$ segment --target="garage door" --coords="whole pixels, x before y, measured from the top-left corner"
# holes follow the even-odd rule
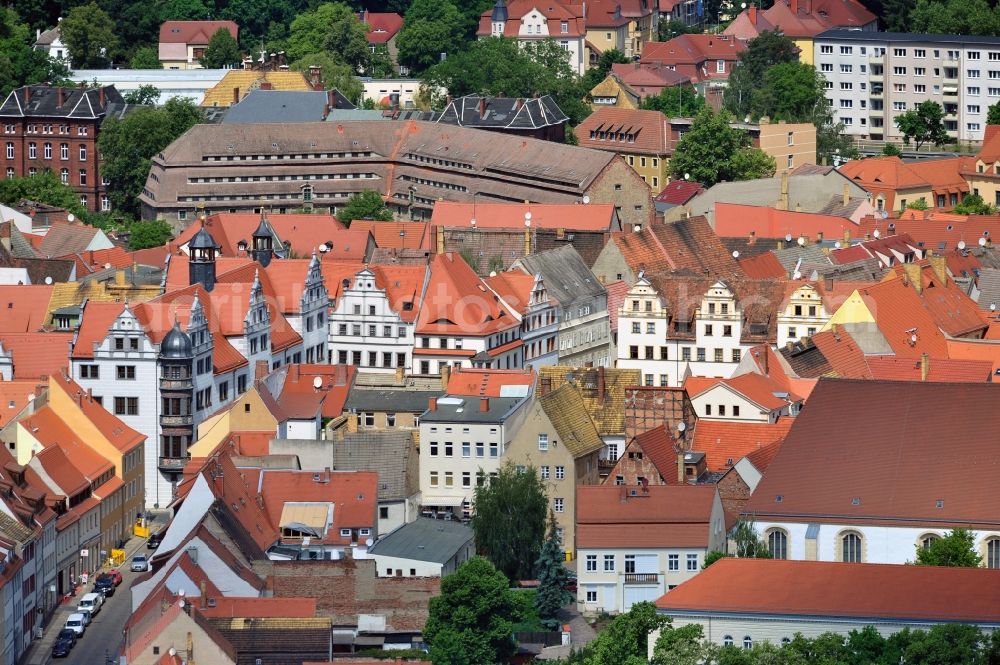
[[[623,611],[626,612],[636,603],[647,601],[653,602],[660,597],[662,593],[657,585],[626,585],[624,588],[624,602]]]

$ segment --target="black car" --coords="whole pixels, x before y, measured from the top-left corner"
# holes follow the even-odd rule
[[[75,646],[76,642],[78,638],[77,633],[70,629],[65,628],[61,629],[57,636],[57,640],[66,640],[70,642],[70,647]]]
[[[53,645],[51,654],[53,658],[63,658],[69,655],[75,642],[72,640],[59,637]]]
[[[151,550],[156,549],[159,545],[162,539],[161,532],[157,532],[150,535],[147,541],[146,547]]]
[[[102,573],[95,579],[94,590],[95,593],[100,593],[106,597],[113,596],[115,591],[114,578],[110,575],[106,573]]]

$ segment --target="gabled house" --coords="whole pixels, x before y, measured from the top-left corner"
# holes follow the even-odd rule
[[[524,344],[524,366],[536,367],[558,364],[558,303],[548,295],[543,278],[540,274],[532,276],[516,271],[508,271],[486,278],[484,281],[490,289],[500,297],[511,309],[521,316],[521,337]]]
[[[488,97],[477,95],[467,95],[449,100],[444,110],[436,118],[435,122],[477,128],[522,137],[526,136],[561,143],[565,141],[565,126],[569,119],[550,95],[525,98]]]
[[[554,513],[565,556],[569,559],[574,557],[576,546],[575,530],[577,506],[576,495],[577,487],[583,485],[597,485],[599,481],[599,456],[605,446],[588,412],[580,388],[568,383],[536,399],[507,450],[507,458],[519,468],[531,467],[537,471],[546,487],[550,508]]]
[[[166,21],[160,26],[159,37],[159,59],[164,69],[202,69],[200,61],[212,37],[218,31],[224,29],[228,31],[234,40],[238,40],[238,25],[232,21]]]
[[[627,486],[604,485],[577,488],[577,510],[578,576],[577,607],[584,614],[627,612],[636,602],[653,601],[699,573],[707,553],[725,547],[725,518],[717,489],[710,485],[687,486],[651,485]]]
[[[377,575],[381,577],[443,577],[452,573],[467,560],[475,556],[475,543],[473,530],[467,525],[451,521],[436,520],[425,517],[420,517],[380,537],[369,550],[369,555],[375,560]]]
[[[683,34],[665,42],[649,42],[642,48],[640,62],[668,67],[689,78],[703,95],[710,88],[723,87],[727,84],[728,78],[738,61],[739,55],[746,49],[745,42],[729,35],[703,34]]]
[[[659,95],[665,88],[692,84],[691,78],[665,65],[653,64],[643,64],[639,62],[631,63],[613,63],[609,75],[614,76],[636,93],[640,100]]]
[[[801,397],[790,393],[768,377],[752,372],[725,379],[714,379],[697,376],[688,377],[684,384],[700,421],[710,420],[735,421],[774,424],[781,418],[796,416],[803,402]]]
[[[357,14],[360,22],[366,26],[366,36],[370,52],[374,54],[383,49],[388,55],[396,70],[397,74],[404,76],[408,73],[405,67],[398,66],[398,48],[396,42],[399,33],[403,26],[403,18],[400,14],[393,12],[371,12],[364,9]]]
[[[71,61],[71,57],[68,48],[61,38],[60,28],[57,23],[56,27],[45,30],[36,29],[36,39],[33,46],[34,50],[45,52],[48,57],[54,60],[62,62],[68,66]],[[61,16],[58,20],[61,22]]]
[[[669,122],[665,115],[659,111],[647,110],[603,108],[597,109],[575,128],[574,132],[581,146],[618,153],[641,177],[655,192],[667,181],[666,166],[674,148],[674,141]]]
[[[678,439],[682,439],[682,432],[675,438],[669,428],[664,424],[633,436],[622,453],[608,473],[606,483],[618,486],[640,486],[674,484],[681,484],[688,481],[688,466],[678,457],[683,454]],[[696,470],[692,467],[692,477]]]
[[[515,39],[523,43],[552,39],[569,53],[569,66],[578,74],[582,75],[589,64],[586,42],[587,33],[585,12],[583,6],[566,4],[558,0],[553,1],[542,9],[531,0],[513,0],[508,3],[503,0],[497,0],[495,6],[481,15],[477,32],[477,38],[502,37]]]

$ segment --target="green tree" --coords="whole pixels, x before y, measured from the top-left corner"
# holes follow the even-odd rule
[[[474,501],[475,512],[470,523],[475,534],[477,551],[491,560],[496,567],[512,580],[533,579],[535,563],[539,557],[544,536],[548,502],[545,487],[534,467],[520,472],[511,462],[502,465],[495,477],[479,478],[484,482],[475,488]]]
[[[45,52],[32,49],[35,36],[26,24],[22,23],[17,15],[13,10],[0,7],[0,97],[5,98],[14,89],[25,85],[46,82],[74,85],[68,81],[69,71],[64,64],[49,58]]]
[[[941,105],[931,99],[920,103],[917,107],[899,115],[895,119],[895,124],[902,133],[905,145],[909,145],[911,139],[915,142],[915,148],[918,152],[922,145],[929,142],[937,146],[944,145],[949,139],[943,121],[944,111]]]
[[[906,32],[911,30],[912,23],[910,17],[916,3],[915,0],[881,0],[880,5],[881,11],[875,12],[880,18],[885,30],[893,32]]]
[[[748,41],[746,49],[740,54],[738,64],[730,74],[724,94],[724,107],[736,117],[741,119],[751,113],[754,94],[764,86],[766,72],[775,65],[798,62],[798,49],[792,40],[777,31],[765,31],[755,38]]]
[[[559,624],[557,617],[558,611],[572,600],[573,596],[566,588],[569,577],[569,571],[564,565],[565,558],[560,540],[554,513],[550,511],[547,537],[542,546],[540,555],[535,564],[539,586],[535,596],[534,603],[543,624],[551,630],[555,630]]]
[[[824,92],[824,79],[814,66],[796,62],[789,62],[775,65],[766,70],[762,86],[753,92],[751,102],[751,114],[754,118],[769,117],[772,121],[801,122],[815,122],[817,118],[817,109],[823,111],[828,104]]]
[[[641,602],[633,605],[628,612],[617,615],[597,636],[595,640],[588,645],[584,659],[585,665],[646,665],[647,659],[648,637],[652,631],[669,625],[671,619],[657,613],[655,605],[650,602]]]
[[[128,226],[129,238],[129,248],[133,251],[147,248],[163,246],[173,235],[171,226],[163,220],[141,221],[134,222]]]
[[[691,86],[684,85],[664,88],[658,95],[648,97],[641,103],[641,108],[659,111],[668,117],[693,117],[699,114],[705,106],[705,99],[698,95],[696,90]]]
[[[674,19],[667,17],[661,17],[657,25],[658,37],[658,41],[664,42],[683,34],[695,33],[700,32],[696,26],[690,26],[683,21]]]
[[[376,190],[366,190],[351,195],[345,205],[337,210],[337,219],[347,226],[355,219],[365,219],[387,221],[394,219],[392,213],[385,204],[381,195]]]
[[[947,34],[991,36],[1000,34],[1000,12],[986,0],[917,0],[909,14],[908,31]]]
[[[101,69],[110,64],[112,56],[117,49],[118,41],[115,24],[109,15],[94,2],[77,6],[70,10],[60,24],[61,39],[66,45],[75,67],[82,68]]]
[[[430,649],[430,658],[434,665],[488,665],[506,663],[516,650],[512,627],[522,618],[518,614],[519,603],[509,585],[508,579],[485,558],[476,557],[466,562],[454,573],[443,578],[441,584],[441,595],[430,600],[428,618],[422,634]]]
[[[417,74],[439,62],[441,52],[446,52],[453,48],[455,44],[460,44],[465,31],[465,18],[454,4],[449,0],[414,0],[405,14],[403,27],[397,38],[398,55],[400,63],[409,67]]]
[[[158,6],[160,22],[172,20],[204,20],[210,18],[210,14],[209,10],[201,0],[159,0]]]
[[[12,178],[0,180],[0,202],[9,205],[16,205],[20,200],[25,199],[66,209],[82,219],[87,211],[80,203],[78,194],[70,187],[64,185],[56,175],[50,170],[46,169],[35,176]]]
[[[691,624],[677,629],[664,625],[654,647],[651,665],[700,665],[707,661],[706,657],[711,650],[703,641],[703,630],[699,624]]]
[[[159,98],[160,94],[160,90],[151,84],[145,84],[136,89],[126,92],[123,96],[126,103],[138,105],[155,105]]]
[[[625,64],[629,62],[628,58],[622,52],[617,49],[609,49],[601,54],[596,65],[586,71],[582,85],[584,89],[588,92],[605,79],[611,70],[614,64]]]
[[[714,113],[707,107],[696,116],[690,130],[683,135],[677,146],[668,166],[669,174],[676,179],[686,178],[709,186],[721,181],[745,180],[773,175],[775,167],[773,159],[758,149],[752,147],[749,135],[745,131],[731,126],[732,117],[726,112]]]
[[[313,10],[301,13],[291,22],[286,51],[289,59],[296,60],[307,54],[327,51],[333,54],[336,58],[358,70],[366,68],[369,60],[369,51],[365,27],[359,20],[350,6],[341,2],[329,2],[321,4]]]
[[[943,537],[934,539],[926,549],[922,544],[917,544],[916,557],[917,565],[959,567],[979,567],[982,563],[982,556],[976,552],[974,535],[970,530],[962,528],[955,528]]]
[[[339,61],[329,51],[306,55],[290,64],[292,70],[308,73],[310,66],[319,66],[322,86],[327,90],[336,89],[358,106],[363,94],[363,85],[353,71],[352,67]]]
[[[933,626],[929,631],[914,631],[909,634],[909,639],[904,649],[900,663],[919,663],[923,665],[952,665],[982,663],[981,657],[985,640],[982,631],[978,626],[966,624],[945,624]]]
[[[108,193],[114,208],[138,217],[139,209],[138,198],[149,172],[151,158],[169,145],[178,137],[203,119],[202,110],[188,99],[172,98],[163,107],[138,109],[121,119],[111,118],[104,123],[98,142],[98,148],[103,159],[103,176],[109,180]]]
[[[999,102],[989,106],[988,111],[986,122],[987,125],[1000,125],[1000,102]]]
[[[882,156],[890,156],[901,157],[902,153],[901,149],[897,145],[893,143],[885,143],[881,152]]]
[[[161,65],[158,55],[158,51],[156,47],[148,46],[144,46],[136,50],[131,59],[129,65],[130,69],[160,69]]]
[[[569,54],[551,39],[530,42],[522,46],[512,39],[491,37],[473,42],[466,51],[451,56],[427,70],[423,76],[423,81],[428,88],[442,87],[455,96],[474,94],[497,95],[501,93],[508,97],[529,97],[536,93],[549,93],[574,124],[590,113],[583,101],[586,92],[583,88],[582,82],[569,65]]]
[[[758,535],[754,521],[750,519],[740,519],[734,526],[731,532],[735,547],[735,556],[745,558],[753,558],[770,559],[771,555],[766,542]]]
[[[953,208],[953,213],[961,215],[992,215],[997,214],[997,208],[995,205],[986,203],[980,195],[973,193],[969,193],[964,196],[959,204]]]
[[[923,196],[918,199],[907,204],[906,208],[921,211],[928,210],[929,207],[927,201]]]
[[[703,570],[722,558],[726,558],[730,556],[728,553],[716,550],[708,552],[705,556],[703,564],[702,569]]]
[[[202,66],[209,69],[218,69],[239,64],[242,60],[242,53],[236,41],[227,28],[220,28],[211,37],[200,61]]]

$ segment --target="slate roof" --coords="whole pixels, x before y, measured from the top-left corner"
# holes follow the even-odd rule
[[[797,418],[781,449],[746,508],[760,520],[790,521],[845,520],[853,524],[892,520],[899,525],[911,524],[962,525],[995,529],[1000,522],[1000,498],[992,490],[998,456],[994,435],[1000,425],[1000,411],[996,407],[1000,386],[984,383],[947,383],[871,381],[821,379],[811,395],[809,405]],[[941,463],[942,451],[946,451],[948,463]]]
[[[360,412],[365,411],[395,413],[421,413],[427,409],[429,399],[441,396],[444,392],[440,390],[425,391],[421,390],[414,390],[403,387],[360,388],[356,385],[350,392],[345,403],[345,409]]]
[[[575,459],[602,449],[604,444],[597,429],[587,411],[581,391],[576,385],[567,383],[541,397],[539,401],[545,413],[552,423],[561,442]]]
[[[439,520],[421,517],[414,520],[379,538],[369,549],[370,554],[443,564],[447,562],[475,538],[471,528],[459,522]]]
[[[59,105],[58,87],[44,85],[33,85],[14,89],[0,106],[0,117],[30,117],[51,118],[96,119],[103,117],[111,104],[125,105],[124,99],[114,86],[105,86],[102,90],[62,87],[63,103]],[[102,91],[105,104],[101,105],[101,95]]]
[[[365,432],[344,433],[343,439],[337,439],[332,444],[333,469],[343,471],[375,471],[378,475],[378,497],[379,501],[390,500],[405,500],[415,492],[417,479],[406,477],[410,461],[416,454],[413,437],[409,431],[363,431]],[[425,400],[424,409],[428,405]]]
[[[923,566],[738,558],[724,558],[655,601],[657,608],[667,614],[688,612],[745,616],[798,616],[810,621],[830,618],[897,623],[901,621],[999,624],[1000,616],[995,600],[1000,592],[1000,577],[993,571],[977,568],[958,568]]]
[[[482,128],[532,130],[565,123],[569,119],[550,95],[532,98],[518,98],[484,97],[477,95],[467,95],[453,100],[435,120],[439,123]]]
[[[264,90],[258,89],[252,91],[237,104],[231,105],[223,118],[221,123],[284,123],[317,122],[324,120],[327,112],[328,94],[324,91],[284,90]]]
[[[498,397],[483,398],[473,397],[455,397],[447,399],[442,397],[437,400],[436,410],[427,410],[420,417],[421,422],[499,423],[503,423],[512,415],[514,411],[526,398]],[[484,412],[481,408],[480,399],[488,399],[488,408]],[[455,400],[454,404],[449,400]]]
[[[606,295],[604,287],[572,246],[567,245],[562,247],[525,256],[518,259],[523,271],[529,274],[541,274],[550,295],[565,308],[578,301]]]

